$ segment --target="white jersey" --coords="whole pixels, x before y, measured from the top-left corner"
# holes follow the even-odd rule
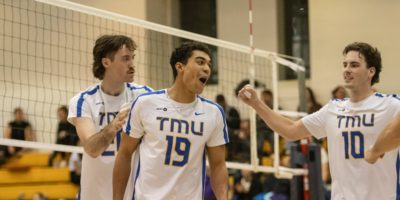
[[[400,99],[394,95],[387,95],[376,93],[361,102],[353,103],[347,99],[343,100],[333,100],[316,113],[306,116],[302,120],[306,128],[317,138],[327,137],[329,161],[332,179],[332,200],[378,200],[376,199],[392,200],[400,198],[399,171],[399,157],[397,149],[386,153],[384,157],[372,165],[364,161],[364,152],[375,142],[377,137],[385,127],[400,111]]]
[[[152,90],[146,86],[140,86],[133,83],[127,83],[124,91],[118,96],[110,96],[100,90],[100,83],[90,87],[86,90],[79,93],[70,100],[68,119],[72,124],[72,118],[77,118],[84,117],[92,119],[98,132],[114,119],[123,104],[134,100],[141,94]],[[82,164],[80,199],[86,200],[90,200],[94,199],[99,200],[103,199],[106,200],[112,199],[112,176],[115,158],[120,142],[121,135],[122,130],[118,132],[113,143],[109,145],[105,151],[101,155],[96,158],[92,158],[85,152],[83,153]],[[134,191],[131,189],[132,192],[127,192],[128,195]]]
[[[136,101],[132,104],[127,123],[125,124],[124,129],[129,136],[142,139],[137,151],[139,154],[139,165],[135,182],[134,198],[142,200],[165,199],[171,200],[176,199],[203,199],[204,195],[206,160],[206,146],[211,147],[222,145],[228,143],[228,136],[227,127],[222,108],[213,102],[202,97],[198,96],[194,102],[187,104],[178,103],[169,98],[167,94],[167,90],[159,90],[161,91],[152,92],[139,96]]]

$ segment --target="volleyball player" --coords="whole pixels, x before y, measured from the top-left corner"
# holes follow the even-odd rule
[[[69,113],[68,120],[76,126],[77,132],[84,148],[81,179],[80,199],[87,200],[100,199],[108,200],[112,198],[112,172],[116,155],[120,141],[120,135],[122,126],[125,122],[127,117],[127,110],[120,112],[120,108],[123,104],[134,100],[139,94],[147,92],[152,89],[132,83],[135,71],[134,61],[136,45],[131,38],[121,35],[105,35],[98,38],[93,49],[93,75],[102,81],[79,93],[71,99],[69,107]]]
[[[206,160],[207,153],[210,166],[212,188],[217,198],[221,200],[227,199],[227,171],[225,163],[225,145],[228,141],[227,127],[222,108],[215,103],[200,96],[211,74],[211,58],[209,49],[203,44],[195,42],[188,42],[175,49],[171,56],[170,61],[174,76],[175,82],[170,88],[145,94],[138,97],[132,105],[127,122],[125,126],[121,144],[114,169],[113,185],[114,200],[122,198],[130,170],[131,154],[138,148],[139,158],[139,163],[136,174],[134,199],[202,199],[204,195]]]
[[[371,165],[364,161],[364,150],[374,143],[379,133],[400,111],[400,101],[392,96],[376,93],[372,90],[372,85],[378,82],[382,66],[380,52],[368,44],[356,42],[346,46],[343,52],[344,57],[343,66],[343,77],[346,87],[350,92],[350,99],[340,100],[332,100],[317,112],[307,116],[297,121],[290,120],[279,115],[266,106],[259,100],[255,91],[252,87],[246,86],[240,91],[239,96],[244,102],[253,107],[266,123],[274,130],[282,136],[291,140],[297,140],[312,135],[317,138],[328,137],[329,160],[332,178],[332,200],[356,200],[399,199],[396,189],[400,186],[397,180],[398,174],[398,168],[396,168],[397,152],[393,151],[386,154],[381,162]]]

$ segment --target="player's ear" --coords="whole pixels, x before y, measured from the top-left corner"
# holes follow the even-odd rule
[[[369,74],[369,78],[372,79],[372,78],[375,74],[376,72],[376,68],[374,67],[370,67],[369,69],[368,67]]]
[[[175,67],[178,72],[182,72],[184,70],[184,66],[183,63],[179,62],[178,61],[175,65]]]
[[[103,56],[102,61],[103,66],[107,68],[110,64],[110,59],[106,57],[104,57]]]

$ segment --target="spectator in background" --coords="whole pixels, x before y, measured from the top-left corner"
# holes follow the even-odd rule
[[[29,122],[25,119],[24,113],[22,109],[18,107],[14,109],[14,120],[10,122],[9,122],[4,134],[4,137],[8,139],[24,140],[29,141],[33,141],[34,137],[32,127]],[[9,146],[7,150],[8,155],[11,156],[15,155],[22,150],[24,149],[20,147],[15,147]]]
[[[235,178],[234,189],[234,200],[252,200],[254,197],[263,192],[263,189],[262,184],[260,180],[260,174],[256,173],[254,173],[251,171],[242,169],[237,175]]]
[[[347,97],[348,97],[346,90],[343,86],[339,85],[340,86],[337,86],[333,89],[331,93],[332,95],[332,99],[343,99]]]
[[[237,133],[237,139],[236,143],[234,147],[236,147],[229,152],[230,153],[232,154],[232,159],[236,161],[247,163],[250,163],[250,133],[250,121],[249,119],[245,119],[240,122],[240,129]]]
[[[42,192],[38,192],[34,194],[32,198],[32,200],[47,200],[48,199]]]
[[[83,154],[74,152],[75,153],[72,153],[69,159],[69,164],[70,175],[70,179],[72,183],[79,186],[80,184],[81,171],[82,161],[82,155]]]
[[[310,87],[306,87],[306,91],[305,95],[306,101],[306,112],[309,114],[313,113],[319,110],[322,106],[316,99],[313,91]]]
[[[331,181],[330,177],[329,164],[327,152],[327,138],[323,138],[318,140],[314,138],[312,140],[317,143],[321,144],[321,169],[322,179],[324,183],[324,192],[327,200],[328,199],[330,198],[330,185]],[[311,114],[317,111],[322,108],[322,105],[317,101],[311,88],[307,87],[306,90],[307,114]],[[339,95],[336,99],[343,99],[345,94],[346,94],[344,88],[340,89],[341,85],[334,89],[338,91],[334,92],[338,94],[335,95]],[[332,92],[332,96],[334,94],[333,90]]]
[[[225,114],[226,122],[228,127],[229,139],[230,142],[227,145],[227,160],[231,161],[232,160],[237,156],[235,152],[237,152],[240,147],[240,143],[238,133],[240,129],[241,125],[240,115],[237,109],[233,107],[228,105],[225,98],[223,94],[218,94],[216,97],[216,103],[220,105],[223,109]]]
[[[232,106],[230,106],[228,105],[224,96],[225,95],[219,94],[216,97],[216,103],[218,103],[224,110],[227,123],[229,131],[233,131],[241,129],[240,128],[240,115],[237,109]]]
[[[269,107],[272,109],[273,107],[273,94],[271,90],[267,89],[266,89],[261,92],[261,96],[260,97],[263,102]]]
[[[8,148],[9,147],[5,146],[0,145],[0,168],[1,166],[1,165],[5,164],[8,158]]]
[[[63,105],[58,108],[57,112],[58,120],[59,120],[57,130],[57,135],[56,144],[71,145],[77,145],[78,139],[79,141],[75,127],[70,123],[69,123],[67,119],[68,115],[68,110],[67,106]],[[68,157],[67,153],[55,151],[50,155],[48,164],[50,165],[48,166],[54,166],[53,162],[57,155],[58,154],[60,154],[62,159],[60,163],[67,163]]]
[[[257,143],[258,155],[261,157],[265,156],[269,156],[272,152],[273,151],[265,152],[263,147],[268,144],[271,148],[269,149],[274,149],[274,133],[258,115],[256,117],[257,137]],[[261,96],[260,97],[263,103],[264,102],[269,108],[273,109],[273,94],[271,90],[267,89],[266,89],[261,92]]]

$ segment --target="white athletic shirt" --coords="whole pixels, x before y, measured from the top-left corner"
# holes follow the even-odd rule
[[[364,153],[375,141],[377,137],[385,127],[400,111],[400,101],[398,96],[375,93],[361,102],[353,103],[347,99],[343,100],[332,100],[319,111],[303,118],[302,121],[311,134],[318,138],[328,137],[329,162],[332,179],[332,200],[392,200],[400,198],[399,171],[399,159],[398,150],[387,152],[384,157],[372,165],[364,161]]]
[[[130,136],[136,138],[143,138],[136,152],[139,152],[139,166],[136,173],[134,199],[145,200],[163,199],[174,200],[191,199],[195,200],[199,199],[203,199],[204,195],[206,160],[206,146],[212,147],[222,145],[228,143],[228,135],[226,122],[224,116],[223,109],[215,103],[202,97],[198,96],[194,102],[187,104],[178,103],[169,98],[167,94],[167,89],[154,92],[147,93],[138,97],[131,107],[127,122],[124,127],[125,132]]]
[[[152,91],[152,89],[146,86],[141,86],[134,83],[127,83],[124,91],[118,96],[110,96],[100,90],[100,82],[79,93],[70,100],[68,119],[72,124],[72,118],[77,118],[84,117],[92,119],[96,128],[96,132],[100,132],[107,124],[113,120],[119,111],[121,106],[125,103],[135,100],[140,94]],[[107,200],[112,199],[112,177],[115,158],[117,150],[117,143],[119,147],[122,130],[118,132],[114,142],[107,147],[106,151],[96,158],[91,158],[85,151],[82,160],[81,186],[80,191],[80,199],[87,200],[100,200],[102,199]],[[133,188],[130,193],[128,190],[125,194],[132,196]]]

